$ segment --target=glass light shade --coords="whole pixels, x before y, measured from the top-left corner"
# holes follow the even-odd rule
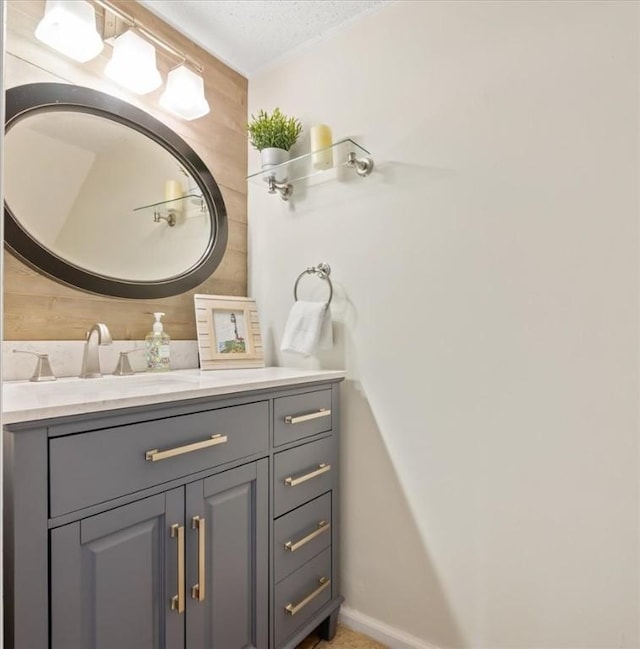
[[[45,6],[45,12],[44,16],[37,26],[35,33],[36,38],[61,53],[79,62],[86,62],[94,58],[102,51],[104,44],[96,29],[95,16],[95,11],[92,5],[84,0],[47,0]]]
[[[169,72],[165,90],[160,99],[160,105],[165,109],[187,120],[194,120],[210,112],[210,108],[204,94],[203,78],[183,65]]]
[[[153,46],[130,30],[120,36],[114,41],[112,57],[105,67],[105,74],[118,84],[137,94],[146,94],[158,88],[162,84],[162,79],[156,65],[156,52]]]

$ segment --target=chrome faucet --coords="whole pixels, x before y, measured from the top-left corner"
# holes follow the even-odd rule
[[[98,346],[112,344],[112,337],[105,323],[95,323],[86,335],[86,342],[84,348],[81,371],[79,377],[82,378],[98,378],[102,376],[100,369],[99,351]]]

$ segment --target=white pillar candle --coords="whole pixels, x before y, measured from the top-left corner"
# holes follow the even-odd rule
[[[327,148],[332,146],[332,136],[330,127],[324,124],[321,124],[310,128],[310,137],[312,156],[312,164],[315,169],[327,169],[333,167],[333,152],[331,148]]]
[[[183,201],[179,200],[175,200],[182,198],[184,194],[182,184],[176,180],[167,180],[165,183],[165,195],[164,197],[165,203],[164,207],[175,212],[181,212],[183,207]]]
[[[176,180],[168,180],[165,184],[165,201],[171,201],[183,197],[183,190],[182,186],[180,182]]]

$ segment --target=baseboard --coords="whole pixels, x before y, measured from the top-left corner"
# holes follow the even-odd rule
[[[343,605],[340,610],[339,623],[350,629],[364,634],[386,646],[390,649],[439,649],[439,648],[411,635]]]

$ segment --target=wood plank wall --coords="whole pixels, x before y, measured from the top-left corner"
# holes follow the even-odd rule
[[[247,286],[247,141],[245,127],[247,111],[247,79],[204,51],[136,2],[124,0],[111,0],[114,4],[203,65],[205,90],[212,111],[205,117],[189,122],[174,118],[161,110],[158,101],[163,88],[143,97],[131,95],[109,81],[102,73],[112,53],[108,44],[99,57],[85,64],[76,63],[56,53],[36,40],[33,33],[44,12],[44,0],[7,0],[7,87],[38,81],[61,81],[89,87],[112,94],[147,111],[178,133],[206,163],[220,186],[228,214],[229,242],[222,263],[210,278],[194,290],[174,297],[147,301],[118,299],[92,295],[60,284],[34,271],[6,251],[4,267],[4,340],[83,340],[85,333],[94,322],[106,322],[114,339],[142,339],[149,332],[152,311],[164,311],[168,330],[174,339],[196,339],[193,299],[194,293],[246,296]],[[157,47],[158,66],[163,78],[178,62]],[[100,24],[104,10],[96,8]]]

